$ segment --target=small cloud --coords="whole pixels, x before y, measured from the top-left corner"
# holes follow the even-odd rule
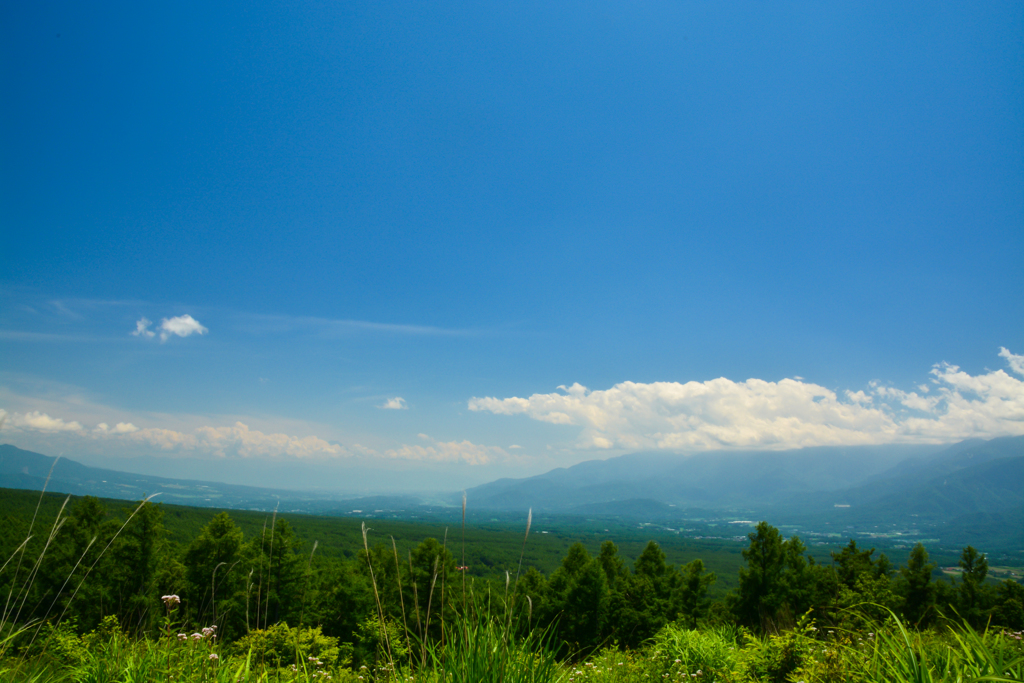
[[[93,431],[100,434],[129,434],[139,431],[139,428],[131,423],[117,423],[112,429],[105,423],[100,422]]]
[[[152,325],[151,321],[144,317],[141,317],[136,323],[136,329],[130,333],[131,335],[146,338],[151,338],[155,336],[154,332],[148,329]]]
[[[509,450],[518,450],[524,448],[520,445],[516,444],[513,444],[509,446]]]
[[[187,337],[196,334],[203,335],[209,330],[188,314],[184,315],[162,320],[160,328],[160,339],[163,343],[171,336]]]
[[[394,397],[386,400],[385,403],[377,407],[382,409],[393,410],[402,410],[409,409],[403,397]]]

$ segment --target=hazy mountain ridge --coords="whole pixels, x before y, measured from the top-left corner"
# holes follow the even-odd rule
[[[199,506],[248,507],[273,508],[280,500],[307,501],[336,500],[319,494],[268,489],[215,482],[169,478],[128,473],[107,469],[90,467],[66,458],[57,458],[21,449],[9,444],[0,444],[0,487],[36,490],[46,489],[55,492],[135,500],[139,500],[151,494],[160,492],[160,501]]]
[[[671,510],[739,508],[801,520],[823,515],[840,520],[855,521],[917,517],[943,522],[979,513],[1001,513],[1024,503],[1024,437],[1005,437],[988,441],[972,440],[945,447],[891,447],[819,448],[773,453],[708,453],[691,456],[636,454],[603,461],[591,461],[522,480],[500,480],[469,490],[474,506],[497,509],[530,506],[540,510],[601,514],[603,508],[622,514],[631,509],[659,518]]]
[[[495,508],[530,505],[539,509],[557,510],[604,501],[631,499],[650,499],[685,507],[715,507],[783,502],[793,495],[840,490],[886,472],[904,460],[932,455],[940,448],[928,446],[879,446],[875,447],[821,447],[779,452],[748,451],[744,452],[715,452],[681,456],[643,453],[626,455],[602,461],[589,461],[525,479],[502,479],[469,490],[476,505]]]
[[[502,479],[467,490],[472,514],[487,517],[532,509],[536,512],[585,518],[602,517],[681,529],[687,520],[767,519],[821,535],[886,534],[891,538],[917,534],[920,538],[996,539],[1006,547],[1024,547],[1024,437],[1008,437],[986,441],[969,441],[946,447],[887,447],[819,448],[773,453],[708,453],[690,456],[638,453],[602,461],[590,461],[525,479]],[[457,508],[462,494],[452,495],[445,509],[410,495],[349,497],[313,491],[278,490],[139,475],[90,467],[61,457],[54,468],[47,490],[134,500],[159,491],[160,501],[190,505],[342,515],[383,513],[411,518]],[[54,458],[0,444],[0,487],[41,490]]]

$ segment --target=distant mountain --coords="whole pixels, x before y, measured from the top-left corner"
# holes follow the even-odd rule
[[[527,506],[546,511],[620,515],[643,508],[648,519],[681,513],[685,508],[744,509],[796,519],[838,515],[847,520],[888,519],[916,516],[939,522],[976,513],[996,513],[1024,504],[1024,437],[1007,437],[987,441],[973,440],[946,447],[903,447],[813,448],[782,452],[707,453],[695,455],[634,454],[602,461],[590,461],[525,479],[502,479],[467,491],[475,508],[520,509]]]
[[[813,503],[840,502],[850,506],[849,519],[856,520],[885,516],[897,518],[914,516],[930,520],[946,522],[978,513],[999,513],[1024,505],[1024,437],[1007,437],[986,441],[971,441],[958,444],[929,458],[906,461],[888,471],[870,478],[860,485],[835,494],[815,496]]]
[[[503,479],[471,489],[468,493],[475,506],[495,508],[519,508],[530,506],[540,510],[563,511],[582,506],[622,500],[646,499],[680,507],[719,508],[772,505],[811,493],[843,490],[890,470],[901,462],[932,457],[941,449],[933,446],[876,446],[872,447],[822,447],[779,452],[716,452],[691,455],[638,453],[600,461],[589,461],[525,479]]]
[[[853,537],[884,538],[898,544],[921,538],[941,538],[943,543],[969,543],[1014,550],[1024,548],[1024,436],[989,440],[973,440],[946,447],[901,446],[814,448],[782,452],[707,453],[687,456],[643,453],[584,463],[524,479],[502,479],[467,490],[472,516],[483,519],[532,508],[535,512],[589,518],[603,517],[674,529],[697,526],[705,519],[709,536],[721,535],[724,520],[769,520],[815,538]],[[139,475],[91,467],[63,458],[58,459],[0,444],[0,487],[40,490],[52,468],[48,491],[133,500],[161,491],[160,501],[185,505],[320,514],[384,514],[419,518],[446,514],[456,508],[433,505],[408,495],[347,498],[329,493],[271,489]]]
[[[48,491],[130,500],[140,500],[151,494],[160,492],[158,501],[193,506],[269,510],[279,507],[283,511],[297,511],[315,513],[335,513],[355,507],[380,508],[413,505],[420,501],[407,497],[376,497],[359,499],[344,499],[340,496],[325,493],[273,489],[133,474],[87,466],[66,458],[56,458],[21,449],[4,443],[0,448],[0,488],[40,490],[45,486]]]

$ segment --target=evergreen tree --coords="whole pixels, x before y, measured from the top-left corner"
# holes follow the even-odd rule
[[[774,632],[793,624],[798,616],[823,599],[821,593],[826,581],[826,571],[805,557],[806,548],[797,536],[785,541],[776,528],[763,521],[748,536],[751,545],[741,553],[749,566],[740,569],[738,591],[729,597],[732,610],[741,624],[768,632]]]
[[[993,615],[993,620],[996,625],[1017,631],[1024,630],[1024,585],[1010,579],[1006,579],[1000,583],[996,590],[996,605]]]
[[[932,616],[934,610],[936,589],[932,581],[932,573],[937,566],[929,561],[928,553],[922,544],[918,543],[911,551],[908,561],[907,566],[900,570],[900,591],[904,599],[904,616],[906,620],[919,627],[925,625]]]
[[[265,628],[271,624],[286,621],[296,622],[301,606],[301,596],[303,588],[301,560],[294,552],[295,542],[293,530],[286,520],[278,519],[273,526],[244,546],[243,554],[244,558],[239,567],[249,569],[251,573],[246,593],[250,628]]]
[[[324,634],[338,638],[345,642],[350,642],[360,623],[376,612],[372,588],[366,573],[359,564],[361,560],[355,560],[329,563],[317,576],[315,583],[317,589],[307,599],[307,613],[305,623],[322,625]],[[414,607],[411,601],[407,603],[410,630],[416,625]]]
[[[832,551],[831,556],[836,566],[836,571],[839,582],[850,589],[854,589],[858,581],[865,576],[876,578],[882,576],[888,576],[891,572],[891,565],[885,555],[881,554],[878,559],[873,559],[875,548],[868,550],[858,550],[855,539],[850,539],[849,544],[838,553]]]
[[[217,624],[223,636],[229,630],[233,636],[244,626],[244,580],[247,569],[242,564],[243,533],[226,512],[221,512],[212,519],[190,543],[184,555],[185,575],[185,602],[193,620],[200,624]]]
[[[165,559],[164,530],[162,523],[163,512],[160,506],[149,503],[143,503],[123,528],[108,552],[110,559],[101,577],[108,583],[115,609],[123,628],[138,633],[143,632],[158,619],[162,611],[157,590],[158,571]],[[133,512],[125,509],[126,517]]]
[[[734,612],[741,623],[749,627],[767,628],[773,621],[784,599],[782,588],[782,575],[785,564],[785,556],[782,537],[776,528],[763,521],[748,536],[750,543],[748,548],[741,553],[748,566],[739,570],[739,588],[732,601]]]
[[[962,571],[961,580],[958,587],[958,598],[960,616],[966,619],[974,625],[979,626],[984,622],[983,613],[988,606],[989,596],[984,584],[988,571],[988,562],[986,556],[969,545],[962,550],[959,562]]]
[[[461,576],[456,570],[457,564],[453,554],[437,539],[427,538],[411,551],[411,581],[403,584],[403,591],[409,587],[406,583],[416,586],[411,595],[405,594],[408,619],[410,606],[415,612],[416,606],[412,602],[418,599],[418,609],[425,632],[432,638],[439,640],[443,623],[453,624],[455,617],[454,604],[461,604],[461,582],[454,579]],[[397,618],[399,614],[398,584],[394,574],[395,564],[393,551],[388,549],[389,567],[384,574],[386,578],[377,577],[379,591],[383,581],[387,582],[393,618]],[[388,561],[381,557],[374,565],[375,575]]]
[[[618,548],[615,543],[610,540],[606,540],[602,544],[597,558],[605,574],[609,588],[612,589],[625,578],[628,573],[623,561],[618,555]]]
[[[111,555],[102,553],[120,525],[118,521],[109,517],[105,508],[96,497],[87,496],[76,502],[67,520],[61,528],[42,564],[33,585],[35,592],[29,604],[34,606],[33,617],[42,619],[63,617],[74,621],[81,630],[90,630],[96,627],[104,615],[117,611],[113,593],[116,575],[110,571]]]
[[[553,619],[559,640],[568,644],[573,651],[577,652],[589,650],[599,644],[607,618],[608,600],[608,583],[604,568],[597,558],[592,558],[582,543],[577,542],[572,545],[562,563],[552,574],[548,583],[547,605],[549,612],[549,619]]]
[[[716,575],[711,572],[706,572],[702,560],[696,559],[686,565],[678,575],[678,579],[672,593],[672,610],[677,618],[681,620],[691,628],[696,628],[698,622],[707,616],[710,604],[707,594],[710,587],[716,580]]]

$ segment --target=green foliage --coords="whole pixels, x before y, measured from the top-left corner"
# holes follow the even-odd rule
[[[920,544],[896,574],[886,557],[851,543],[832,554],[832,566],[816,564],[798,537],[786,539],[763,521],[752,534],[728,609],[709,595],[717,577],[699,558],[673,566],[663,545],[651,540],[624,557],[614,542],[563,542],[561,559],[548,576],[527,562],[517,583],[512,581],[519,559],[504,553],[523,541],[496,546],[511,574],[465,579],[452,548],[434,538],[363,547],[359,537],[347,548],[325,547],[321,555],[304,546],[292,522],[264,515],[259,526],[248,513],[199,514],[146,503],[112,513],[98,499],[82,498],[64,508],[43,496],[33,538],[23,544],[12,533],[28,535],[29,522],[4,510],[11,524],[0,536],[10,562],[0,576],[6,602],[0,633],[0,680],[309,681],[322,679],[451,681],[458,680],[645,680],[798,681],[975,680],[987,676],[1020,677],[1020,630],[1024,625],[1024,585],[990,580],[987,557],[969,545],[960,554],[961,576],[952,582],[933,580],[934,564]],[[326,532],[350,522],[322,519],[309,527]],[[479,548],[467,549],[466,556],[491,571]],[[160,595],[181,595],[182,604],[161,604]],[[543,538],[549,550],[557,539]]]
[[[993,612],[994,624],[1017,631],[1024,630],[1024,585],[1008,579],[1000,583],[997,589],[997,595],[996,606]]]
[[[707,618],[711,603],[707,596],[710,588],[717,578],[715,574],[706,572],[702,560],[698,559],[688,564],[681,570],[678,582],[673,588],[672,595],[672,605],[679,619],[684,620],[691,628],[695,628],[699,623]]]
[[[243,533],[225,511],[216,515],[191,542],[184,554],[184,590],[186,605],[192,619],[199,623],[218,623],[222,633],[233,633],[237,631],[240,623],[244,626],[244,588],[245,568],[239,569],[242,561]]]
[[[818,567],[805,556],[806,548],[797,536],[784,541],[776,528],[762,521],[748,537],[751,545],[742,553],[748,566],[739,570],[739,590],[730,597],[732,608],[740,624],[767,632],[777,633],[794,625],[794,614],[801,614],[822,601],[821,593],[827,582],[824,568]]]
[[[919,542],[911,551],[907,566],[900,570],[900,577],[899,588],[904,600],[904,608],[903,612],[907,620],[916,626],[923,626],[930,622],[935,616],[934,612],[936,592],[935,586],[932,582],[932,574],[936,567],[934,563],[929,562],[929,556],[923,545]]]
[[[683,627],[677,624],[669,624],[655,635],[649,647],[655,654],[662,655],[665,660],[671,659],[675,669],[691,674],[700,672],[699,677],[708,683],[731,680],[738,663],[737,654],[737,640],[738,630],[733,628],[725,628],[698,630]]]
[[[410,653],[410,644],[406,639],[402,628],[394,621],[387,618],[382,622],[377,614],[372,614],[360,621],[354,634],[356,639],[353,657],[354,662],[361,665],[373,666],[375,668],[383,666],[390,667],[396,663],[401,663],[408,660]]]
[[[815,628],[808,615],[804,615],[793,629],[759,638],[750,638],[741,652],[741,666],[746,678],[750,680],[768,683],[785,683],[796,670],[805,667],[815,646],[813,635]]]
[[[298,628],[291,627],[282,622],[263,629],[254,630],[233,643],[229,651],[236,655],[248,655],[254,661],[277,668],[283,668],[292,665],[299,667],[305,662],[316,661],[329,668],[350,666],[352,659],[352,644],[341,645],[338,639],[324,635],[320,627]]]

